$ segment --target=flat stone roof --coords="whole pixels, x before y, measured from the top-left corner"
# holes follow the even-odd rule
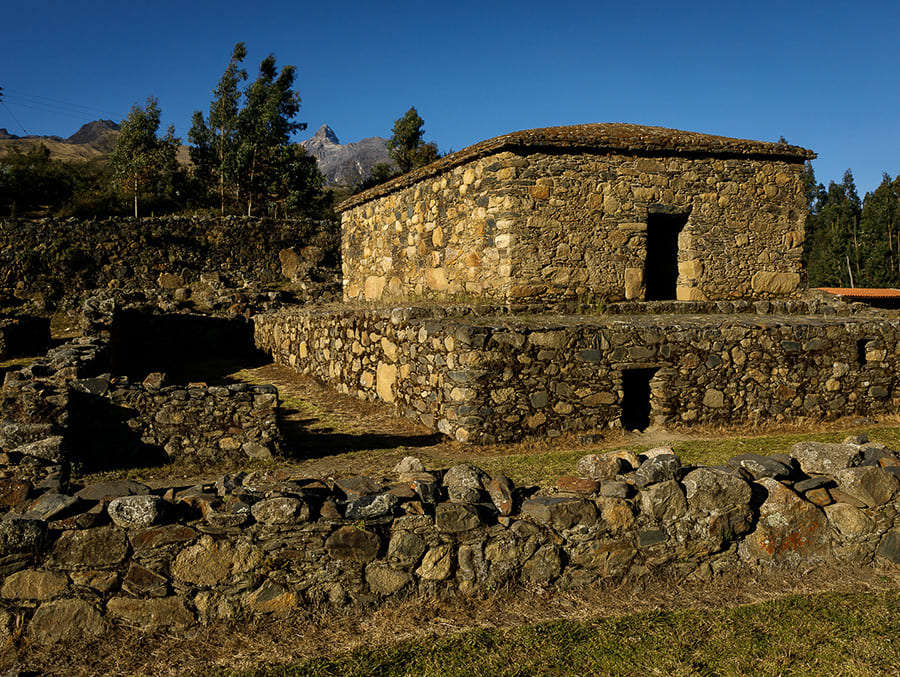
[[[784,143],[774,143],[732,138],[658,127],[619,123],[594,123],[589,124],[533,129],[514,132],[480,142],[351,197],[337,207],[337,211],[343,211],[429,178],[476,159],[504,151],[538,152],[542,149],[619,153],[628,154],[725,156],[730,157],[764,157],[800,162],[816,158],[814,151]]]

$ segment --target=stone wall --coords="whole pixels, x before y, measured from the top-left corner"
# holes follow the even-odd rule
[[[41,311],[63,305],[73,305],[83,291],[111,287],[173,291],[193,286],[197,296],[216,297],[222,286],[240,287],[285,282],[279,253],[285,249],[296,252],[292,275],[298,280],[332,279],[337,266],[339,243],[336,224],[329,221],[291,220],[233,217],[192,217],[173,216],[152,218],[115,218],[102,221],[71,219],[0,219],[0,305],[29,301]]]
[[[270,353],[275,361],[316,377],[345,393],[394,404],[401,413],[464,442],[489,443],[572,430],[618,427],[630,414],[628,377],[647,375],[645,401],[648,423],[687,424],[831,419],[847,415],[874,415],[897,412],[900,401],[897,379],[900,367],[900,321],[877,316],[735,315],[682,315],[530,317],[492,315],[489,308],[449,308],[369,310],[296,310],[255,316],[256,345]],[[765,304],[754,309],[786,308],[786,304]]]
[[[801,256],[806,212],[803,179],[805,150],[757,142],[753,150],[723,150],[696,143],[690,150],[636,146],[623,148],[589,139],[581,146],[549,149],[547,140],[512,147],[500,137],[480,152],[477,145],[407,178],[357,196],[342,206],[342,250],[345,300],[396,301],[407,299],[485,299],[496,302],[579,300],[586,302],[646,299],[648,278],[658,266],[648,261],[649,220],[681,215],[686,221],[677,239],[664,246],[672,250],[674,275],[670,299],[695,300],[787,296],[802,287]]]
[[[150,630],[175,630],[245,614],[279,614],[314,605],[374,604],[398,596],[433,596],[508,589],[575,589],[601,581],[633,580],[654,573],[706,579],[728,569],[819,564],[858,566],[878,562],[900,562],[898,454],[882,446],[857,439],[843,444],[798,443],[788,455],[738,455],[721,468],[683,466],[668,447],[638,455],[627,450],[583,457],[575,475],[560,478],[556,487],[517,487],[508,479],[465,465],[430,473],[415,459],[405,458],[389,480],[356,477],[322,481],[293,476],[288,471],[258,471],[225,476],[196,486],[173,483],[152,488],[132,481],[64,485],[58,491],[30,490],[18,501],[9,500],[0,527],[0,639],[20,635],[32,642],[49,643],[102,635],[121,623]]]

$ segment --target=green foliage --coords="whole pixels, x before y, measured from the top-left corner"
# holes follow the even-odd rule
[[[821,185],[817,186],[811,212],[806,224],[806,236],[805,259],[811,286],[850,287],[861,283],[860,266],[865,245],[860,242],[860,224],[861,206],[851,171],[847,169],[841,183],[830,182],[827,191]],[[808,186],[807,194],[809,199],[813,192]]]
[[[139,196],[143,193],[158,193],[172,192],[172,179],[177,169],[176,155],[180,140],[174,136],[174,127],[170,126],[162,139],[157,137],[161,113],[157,100],[153,97],[148,97],[144,108],[134,104],[127,118],[122,122],[116,146],[110,158],[113,174],[113,184],[122,194],[133,196],[134,216],[138,217]]]
[[[194,112],[192,126],[188,136],[191,146],[190,152],[194,168],[193,177],[197,195],[218,193],[219,210],[224,214],[229,207],[240,208],[248,216],[261,209],[272,215],[321,215],[328,208],[322,189],[323,181],[315,159],[307,156],[299,145],[291,143],[292,133],[305,129],[306,125],[295,120],[302,99],[294,89],[296,69],[292,65],[278,70],[274,55],[270,55],[262,61],[256,78],[241,93],[240,84],[249,77],[241,65],[246,55],[245,43],[239,42],[234,47],[230,61],[214,92],[207,120],[199,110]]]
[[[402,117],[395,121],[392,131],[392,136],[387,144],[390,154],[401,174],[408,172],[415,168],[427,165],[440,157],[437,146],[434,142],[424,142],[424,121],[419,115],[415,107],[411,107]]]
[[[861,240],[865,245],[865,253],[861,265],[861,286],[882,287],[900,287],[900,177],[893,179],[885,172],[882,182],[875,191],[865,196],[860,221]]]

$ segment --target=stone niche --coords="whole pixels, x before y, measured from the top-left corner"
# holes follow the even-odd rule
[[[801,258],[806,210],[803,186],[804,163],[816,154],[800,147],[626,124],[591,124],[517,132],[484,141],[352,198],[341,204],[344,299],[388,303],[412,299],[546,303],[575,300],[584,303],[630,300],[711,300],[789,296],[803,286]]]

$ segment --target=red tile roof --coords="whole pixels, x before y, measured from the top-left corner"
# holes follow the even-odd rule
[[[900,299],[900,289],[859,288],[817,288],[818,290],[848,298],[869,299]]]

